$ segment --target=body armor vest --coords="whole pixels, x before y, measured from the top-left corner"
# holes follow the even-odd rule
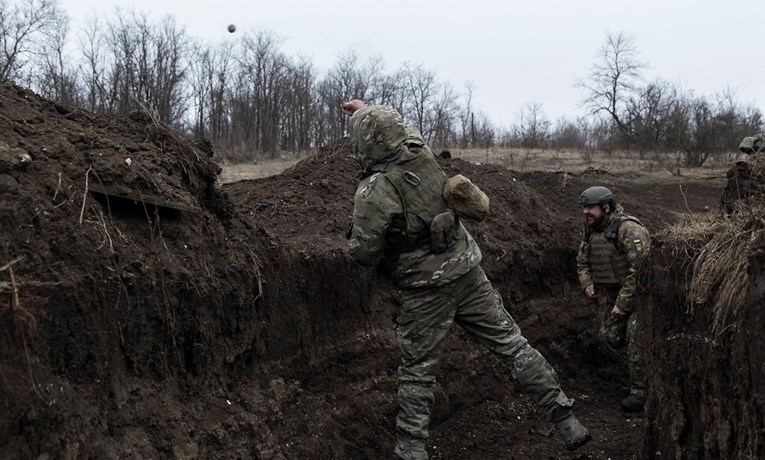
[[[630,266],[626,251],[621,246],[618,234],[621,223],[626,220],[630,220],[641,223],[632,216],[620,215],[613,216],[607,228],[602,232],[585,231],[585,238],[589,246],[589,260],[592,272],[592,278],[594,282],[604,284],[623,284],[629,272]]]
[[[447,178],[438,165],[429,149],[423,147],[421,151],[409,161],[390,165],[383,173],[384,177],[393,185],[400,197],[403,210],[402,217],[395,219],[389,227],[386,237],[386,246],[399,249],[399,253],[430,243],[430,224],[435,216],[446,211],[448,207],[443,197],[443,189]]]

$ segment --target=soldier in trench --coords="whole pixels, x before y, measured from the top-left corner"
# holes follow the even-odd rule
[[[354,198],[353,223],[348,233],[350,257],[360,265],[375,266],[382,261],[392,267],[393,278],[401,296],[401,308],[396,323],[396,330],[401,356],[398,372],[398,412],[395,429],[396,439],[394,454],[402,459],[413,460],[427,459],[426,445],[430,415],[434,400],[433,386],[450,327],[456,322],[470,335],[499,357],[532,400],[543,409],[545,417],[556,426],[569,450],[575,450],[591,440],[590,432],[576,419],[572,411],[573,401],[561,389],[556,372],[539,352],[528,343],[480,266],[481,254],[479,247],[444,199],[443,192],[447,178],[434,159],[434,155],[417,130],[404,124],[400,114],[388,106],[367,106],[360,99],[343,103],[342,110],[351,117],[350,132],[354,154],[360,165],[359,183]]]
[[[580,196],[579,203],[582,207],[585,223],[577,258],[577,270],[582,292],[588,297],[604,305],[599,334],[602,341],[613,351],[627,360],[629,371],[629,393],[621,402],[621,407],[626,411],[639,412],[644,410],[645,398],[645,375],[639,360],[639,355],[635,340],[638,317],[635,295],[637,284],[635,266],[637,255],[650,245],[650,236],[644,225],[637,219],[624,213],[623,207],[617,203],[615,195],[606,187],[594,186],[585,190]]]
[[[739,146],[739,150],[744,153],[749,154],[757,153],[761,152],[765,152],[765,133],[761,133],[752,136],[748,136],[742,139]]]

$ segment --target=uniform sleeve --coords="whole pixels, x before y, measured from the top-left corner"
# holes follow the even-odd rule
[[[576,259],[578,276],[580,283],[581,289],[585,289],[588,285],[593,283],[591,266],[589,259],[589,244],[585,241],[581,241]]]
[[[348,247],[348,252],[351,258],[357,263],[364,266],[375,266],[383,256],[386,232],[392,220],[393,214],[378,197],[380,194],[378,189],[384,181],[382,174],[375,174],[361,182],[354,197],[353,228]]]
[[[634,312],[637,306],[635,303],[635,295],[637,287],[637,279],[635,265],[638,255],[650,246],[650,237],[646,228],[637,223],[630,221],[626,221],[621,226],[619,232],[622,246],[626,252],[628,261],[630,266],[628,274],[620,290],[614,305],[626,313]]]

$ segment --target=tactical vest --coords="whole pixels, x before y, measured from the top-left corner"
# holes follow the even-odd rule
[[[629,273],[630,266],[626,250],[622,246],[618,236],[619,229],[622,223],[630,220],[642,225],[638,219],[627,215],[613,216],[607,228],[602,232],[591,232],[586,229],[584,235],[584,239],[589,245],[589,261],[592,272],[593,282],[607,284],[622,284]]]
[[[426,146],[420,146],[414,145],[412,149],[422,148],[420,152],[409,161],[388,165],[382,175],[394,186],[401,200],[403,211],[402,217],[393,221],[389,227],[386,237],[386,248],[397,248],[399,252],[407,251],[430,243],[430,224],[435,216],[446,211],[448,207],[442,196],[444,186],[447,178],[435,160],[432,153]]]

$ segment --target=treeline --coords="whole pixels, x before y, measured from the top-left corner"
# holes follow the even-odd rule
[[[658,153],[675,152],[681,154],[683,163],[689,166],[702,166],[710,156],[735,151],[741,138],[761,131],[763,127],[763,114],[758,108],[738,102],[733,91],[728,89],[710,96],[697,94],[662,79],[645,83],[642,73],[648,66],[638,59],[634,36],[622,32],[615,34],[609,33],[588,76],[579,80],[577,84],[587,95],[584,104],[595,123],[589,139],[598,147],[608,150],[619,148],[637,151],[641,156],[649,152]]]
[[[757,108],[740,105],[730,92],[706,97],[685,91],[666,81],[643,82],[632,36],[609,34],[591,74],[578,83],[588,96],[584,103],[587,113],[576,119],[549,120],[540,104],[528,103],[519,110],[516,122],[509,127],[497,126],[473,104],[473,86],[469,82],[459,92],[451,83],[438,80],[436,73],[420,64],[407,63],[388,72],[381,57],[362,60],[352,49],[341,54],[331,69],[318,70],[308,57],[286,55],[279,37],[271,32],[238,33],[212,45],[192,37],[169,16],[156,21],[146,14],[121,10],[106,18],[91,18],[73,38],[66,15],[55,0],[0,0],[0,78],[12,79],[46,97],[102,114],[124,114],[138,109],[190,135],[209,138],[219,156],[241,160],[284,152],[300,152],[320,146],[346,135],[348,119],[340,111],[341,102],[354,98],[394,106],[437,148],[488,148],[493,147],[572,148],[588,151],[626,149],[642,154],[681,153],[687,165],[702,165],[709,156],[734,150],[738,139],[762,128],[762,114]]]

